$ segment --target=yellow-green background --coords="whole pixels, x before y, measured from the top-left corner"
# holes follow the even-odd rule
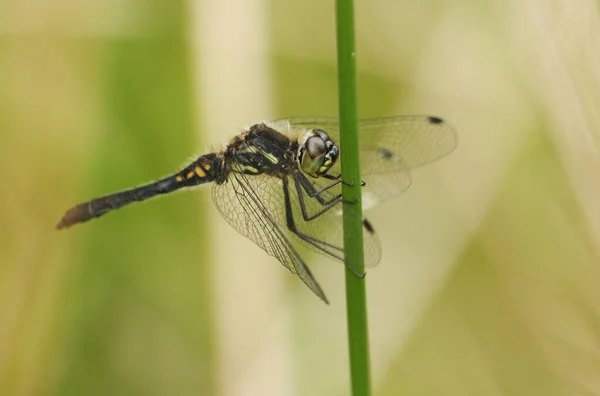
[[[82,200],[155,179],[179,168],[188,159],[226,141],[251,122],[292,115],[335,115],[337,111],[333,1],[124,1],[5,1],[0,2],[0,395],[347,395],[349,390],[342,266],[315,256],[307,258],[332,303],[326,307],[278,263],[231,230],[213,211],[209,187],[137,205],[61,233],[53,228],[65,209]],[[405,194],[368,214],[380,235],[384,260],[367,276],[374,393],[380,395],[600,395],[600,152],[600,23],[596,2],[527,0],[357,1],[357,49],[360,114],[365,117],[418,113],[443,116],[459,131],[459,147],[450,157],[413,173],[413,187]]]

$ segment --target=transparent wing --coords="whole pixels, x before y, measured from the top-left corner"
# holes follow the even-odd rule
[[[266,175],[246,175],[232,172],[227,182],[213,187],[213,200],[222,216],[239,232],[253,241],[270,255],[275,257],[293,273],[297,274],[314,293],[326,300],[318,284],[293,245],[298,244],[343,263],[344,259],[343,245],[342,202],[337,198],[341,192],[339,185],[322,192],[319,199],[311,196],[295,178],[304,176],[300,174],[296,176],[291,175],[284,180]],[[381,259],[380,244],[374,231],[365,219],[364,246],[366,267],[375,267]],[[322,184],[314,184],[316,189],[322,188]],[[313,183],[322,180],[314,179]],[[328,205],[321,203],[330,201]]]
[[[277,210],[282,201],[281,192],[274,185],[273,178],[265,176],[250,176],[231,172],[229,179],[223,184],[213,186],[212,193],[213,201],[221,214],[233,228],[265,250],[268,254],[276,258],[287,268],[296,275],[320,298],[327,303],[329,303],[322,289],[294,247],[286,236],[287,230],[282,226]]]
[[[418,167],[437,160],[451,153],[457,145],[457,137],[453,128],[440,118],[431,116],[413,115],[360,120],[359,127],[361,165],[361,176],[367,184],[364,191],[366,207],[400,194],[410,186],[411,181],[409,171]],[[285,133],[297,134],[306,129],[318,128],[327,132],[333,141],[339,144],[339,119],[331,117],[298,117],[272,121],[269,125]],[[339,162],[331,172],[339,172]]]

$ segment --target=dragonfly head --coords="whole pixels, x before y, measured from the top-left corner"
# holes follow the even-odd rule
[[[312,129],[305,132],[299,139],[298,154],[298,161],[300,168],[311,176],[318,177],[326,173],[335,163],[339,154],[338,148],[325,131],[318,129]]]

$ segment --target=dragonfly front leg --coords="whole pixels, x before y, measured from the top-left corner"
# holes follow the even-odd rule
[[[315,198],[324,205],[327,205],[332,200],[336,199],[337,195],[329,200],[324,199],[321,194],[331,189],[341,183],[343,183],[340,176],[323,175],[323,177],[329,180],[333,180],[334,181],[317,190],[314,185],[304,174],[297,174],[296,176],[298,180],[309,197]]]
[[[324,199],[321,194],[340,184],[350,185],[341,179],[341,174],[337,176],[326,174],[321,177],[334,181],[318,190],[315,187],[304,175],[299,175],[298,177],[301,184],[304,189],[309,197],[315,198],[323,205],[327,205],[331,202],[341,197],[341,193],[328,200]],[[366,182],[361,180],[361,187],[366,186]],[[353,201],[352,203],[357,203]]]
[[[320,216],[332,208],[342,200],[341,194],[336,195],[330,199],[326,199],[321,196],[321,193],[329,189],[335,185],[339,184],[339,180],[320,190],[316,190],[313,184],[303,175],[294,176],[294,183],[299,204],[304,221],[310,221]],[[313,214],[309,214],[306,205],[304,198],[303,189],[309,197],[314,198],[324,207],[322,209]]]

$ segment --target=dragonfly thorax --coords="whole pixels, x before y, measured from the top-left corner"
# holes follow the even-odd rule
[[[324,175],[335,163],[339,154],[338,148],[325,131],[318,129],[313,129],[304,132],[298,141],[298,153],[297,157],[299,167],[310,176],[317,177]]]

